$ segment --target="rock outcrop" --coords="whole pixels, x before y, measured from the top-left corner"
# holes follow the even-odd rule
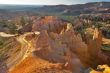
[[[46,17],[41,19],[34,25],[33,30],[34,31],[39,31],[40,33],[40,34],[36,36],[35,34],[33,35],[31,35],[25,36],[25,40],[27,40],[27,43],[31,44],[32,47],[27,46],[32,49],[33,49],[29,55],[17,66],[15,67],[16,68],[9,73],[19,73],[20,71],[24,71],[24,73],[28,73],[32,71],[32,73],[37,72],[36,69],[39,70],[39,67],[37,67],[41,65],[43,66],[47,66],[47,67],[43,68],[40,67],[42,71],[46,68],[48,71],[48,66],[49,67],[49,71],[51,69],[57,69],[61,71],[61,73],[64,72],[60,70],[66,70],[70,71],[74,73],[83,73],[85,69],[86,68],[90,68],[88,67],[95,69],[99,65],[108,64],[108,65],[110,64],[110,60],[109,56],[105,55],[101,50],[102,40],[102,36],[101,32],[97,29],[94,30],[93,35],[94,36],[90,36],[87,34],[86,33],[82,35],[79,34],[74,31],[72,25],[68,23],[66,23],[66,25],[64,21],[65,26],[60,20],[57,20],[59,18],[51,17]],[[59,27],[55,28],[57,27],[54,28],[54,24],[55,25],[58,25]],[[63,24],[60,26],[60,25],[59,21]],[[23,69],[21,69],[22,65],[24,66]],[[47,28],[43,29],[45,28],[43,27],[49,27]],[[58,21],[58,23],[57,24],[55,23]],[[32,40],[31,41],[31,42],[28,41]],[[40,61],[37,60],[41,59],[40,60]],[[34,39],[33,37],[34,35]],[[31,57],[31,61],[30,59]],[[44,71],[43,73],[45,73]],[[44,24],[45,23],[47,24]],[[56,30],[57,29],[59,30]]]
[[[101,50],[102,46],[102,34],[100,30],[96,29],[95,28],[93,38],[91,39],[86,36],[88,35],[84,36],[86,37],[86,43],[88,47],[88,51],[89,55],[90,56],[88,60],[90,64],[89,63],[90,67],[95,68],[99,65],[108,64],[110,64],[108,58],[109,60],[109,56],[105,55]],[[94,62],[91,61],[95,60],[94,61]]]
[[[44,17],[39,18],[35,20],[34,20],[32,28],[32,31],[37,31],[46,30],[50,32],[60,33],[63,28],[65,29],[67,24],[69,23],[65,21],[58,18],[59,17],[51,16],[46,16]]]

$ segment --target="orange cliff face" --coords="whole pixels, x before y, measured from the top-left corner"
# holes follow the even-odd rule
[[[48,61],[46,61],[37,57],[27,57],[24,61],[23,60],[21,64],[18,65],[16,68],[8,73],[53,73],[54,71],[55,73],[72,73],[73,72],[67,71],[68,70],[62,69],[60,67],[61,66],[61,64],[53,64],[48,62]],[[59,69],[60,68],[60,69]]]
[[[57,43],[57,40],[56,42],[51,40],[51,39],[46,31],[42,31],[40,35],[37,37],[35,38],[37,38],[36,43],[32,43],[35,44],[36,44],[36,51],[32,52],[32,54],[26,58],[18,65],[11,71],[8,73],[48,73],[46,72],[51,73],[53,72],[58,73],[65,73],[63,72],[67,73],[71,73],[71,72],[65,69],[64,66],[65,61],[62,60],[65,60],[63,53],[63,46]],[[59,49],[60,47],[61,49],[61,50]],[[55,47],[54,45],[55,43]],[[51,44],[52,43],[54,44]]]
[[[33,31],[31,32],[36,31],[48,30],[46,31],[51,32],[58,33],[59,34],[62,30],[63,28],[65,30],[67,26],[67,24],[71,24],[68,22],[69,21],[63,20],[55,16],[50,16],[38,17],[32,16],[31,18],[30,16],[30,21],[31,23],[24,26],[24,27],[19,30],[20,33],[30,32]]]
[[[36,42],[36,43],[34,42],[33,45],[35,45],[36,51],[33,51],[31,55],[24,59],[19,65],[15,66],[15,68],[9,72],[12,73],[21,73],[19,72],[23,73],[21,72],[26,73],[32,73],[30,72],[34,73],[33,70],[34,68],[37,72],[38,71],[41,73],[47,73],[45,72],[41,72],[43,71],[43,67],[42,66],[40,70],[42,71],[39,71],[39,67],[40,69],[39,65],[45,66],[48,71],[48,67],[50,71],[52,69],[54,70],[55,68],[55,73],[57,73],[58,70],[58,73],[61,73],[59,72],[64,73],[66,70],[67,72],[68,73],[70,72],[68,71],[73,71],[77,73],[77,72],[80,73],[82,70],[81,71],[82,65],[80,61],[75,54],[71,52],[69,48],[68,49],[67,45],[62,43],[61,35],[63,34],[56,34],[49,32],[51,33],[47,33],[47,31],[41,31],[40,35],[34,39],[37,39],[33,41],[37,41]],[[40,58],[40,62],[39,60]],[[49,64],[49,68],[48,66]],[[51,71],[50,73],[52,73]],[[41,62],[43,63],[40,63]]]
[[[110,61],[109,58],[110,60],[109,56],[105,55],[101,50],[103,42],[102,43],[102,38],[103,36],[100,30],[96,29],[94,31],[94,35],[92,40],[90,40],[92,39],[88,40],[87,46],[88,44],[88,48],[91,48],[87,51],[89,52],[91,57],[90,56],[90,60],[93,59],[96,59],[94,63],[92,64],[94,64],[93,69],[95,65],[98,66],[96,65],[101,65],[106,64],[110,65]],[[89,38],[88,37],[88,39],[89,39]],[[94,57],[95,58],[93,58],[93,57]]]
[[[35,20],[32,27],[32,31],[36,31],[47,30],[50,32],[60,33],[63,28],[66,29],[66,25],[69,23],[65,21],[58,18],[59,17],[51,16],[44,16],[46,17],[42,17]]]
[[[61,29],[60,33],[54,33],[54,31],[50,31],[47,29],[43,30],[42,28],[39,32],[41,33],[38,36],[34,35],[34,39],[32,36],[29,36],[26,38],[31,41],[27,41],[27,43],[30,43],[32,47],[26,46],[34,50],[30,52],[30,54],[17,65],[8,73],[47,73],[48,72],[52,73],[53,70],[56,73],[65,73],[63,72],[72,73],[70,72],[76,73],[80,73],[84,72],[83,68],[87,67],[95,68],[99,65],[106,64],[110,64],[109,62],[110,62],[109,56],[106,55],[102,53],[101,48],[102,41],[102,37],[101,32],[97,29],[94,30],[94,34],[92,38],[89,37],[88,34],[84,34],[82,38],[80,34],[79,34],[74,31],[72,26],[69,26],[72,24],[67,24],[65,29]],[[52,17],[45,17],[44,20],[39,20],[47,23],[51,23],[48,21],[44,21],[47,20],[54,20],[54,18]],[[28,39],[28,37],[31,37],[31,40],[30,38]],[[55,19],[57,19],[56,17]],[[57,29],[59,29],[58,27]],[[103,59],[102,57],[103,55]],[[36,25],[37,27],[37,24]],[[64,30],[66,31],[63,31]]]

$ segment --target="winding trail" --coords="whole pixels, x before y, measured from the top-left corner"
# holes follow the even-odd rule
[[[27,57],[34,51],[33,45],[32,47],[31,42],[26,40],[25,37],[28,35],[34,34],[39,35],[41,33],[37,32],[29,32],[27,33],[26,33],[16,38],[19,43],[20,41],[21,45],[21,51],[20,52],[12,62],[12,64],[11,62],[12,66],[9,71],[10,71],[16,67],[18,65]]]
[[[13,37],[17,35],[18,34],[7,34],[3,32],[0,32],[0,36],[3,37]]]
[[[35,35],[39,35],[41,33],[39,32],[35,31],[37,32],[28,32],[22,35],[18,36],[17,35],[18,34],[12,35],[14,34],[7,34],[3,32],[0,32],[0,36],[3,37],[13,37],[17,36],[16,38],[19,43],[21,44],[21,48],[19,49],[21,49],[18,55],[8,64],[6,65],[10,68],[9,71],[13,70],[19,63],[20,63],[34,51],[34,49],[30,41],[28,41],[24,38],[28,35],[35,34]]]

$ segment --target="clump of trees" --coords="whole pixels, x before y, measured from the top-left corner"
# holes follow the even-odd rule
[[[110,27],[104,27],[103,29],[102,27],[102,32],[105,37],[109,39],[110,39]]]
[[[32,22],[30,18],[25,16],[21,16],[19,17],[14,19],[6,20],[1,19],[0,22],[0,31],[13,34],[19,33],[19,29],[22,29],[24,26],[32,24]]]
[[[11,22],[10,22],[7,20],[0,20],[0,27],[3,32],[10,33],[16,33],[17,26]]]

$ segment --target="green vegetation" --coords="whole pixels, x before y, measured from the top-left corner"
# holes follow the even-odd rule
[[[26,21],[24,17],[22,15],[20,18],[20,24],[22,27],[26,25]]]
[[[8,38],[0,37],[0,49],[4,49],[2,48],[11,42],[7,41],[11,38]]]
[[[0,20],[0,26],[1,30],[2,30],[7,33],[12,33],[13,34],[17,32],[17,26],[13,23],[6,20]]]
[[[57,17],[61,17],[59,18],[66,20],[72,23],[73,23],[74,20],[74,16],[63,15],[61,15]]]
[[[18,43],[16,41],[14,37],[10,38],[2,37],[0,37],[0,61],[4,61],[2,60],[7,59],[8,55],[7,55],[10,51],[11,53],[11,51],[13,48],[16,52],[19,51],[20,47],[21,49],[21,45]]]
[[[98,28],[105,27],[103,26],[105,25],[100,22],[93,22],[94,26],[97,28]]]
[[[102,46],[102,50],[109,51],[110,51],[110,45],[106,44],[105,44],[103,45]]]
[[[8,38],[6,38],[0,37],[0,60],[3,60],[5,57],[4,53],[5,54],[9,49],[8,45],[9,46],[8,44],[11,42],[7,41],[10,39]]]

